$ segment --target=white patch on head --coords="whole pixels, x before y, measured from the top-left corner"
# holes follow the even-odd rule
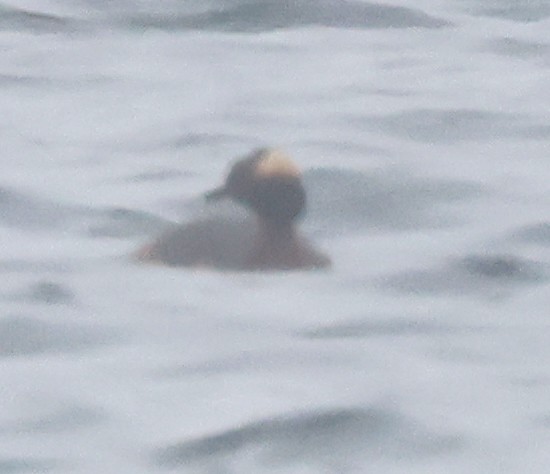
[[[266,150],[262,155],[255,169],[254,174],[258,177],[272,177],[276,176],[281,177],[291,177],[295,178],[300,177],[300,171],[291,159],[283,152],[276,149]]]

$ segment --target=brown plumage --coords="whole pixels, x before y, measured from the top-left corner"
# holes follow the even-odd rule
[[[154,242],[145,246],[135,254],[140,261],[151,261],[172,266],[200,266],[239,271],[309,269],[322,268],[330,265],[330,259],[312,247],[295,229],[296,219],[305,211],[306,197],[299,170],[289,158],[277,149],[258,149],[234,164],[222,186],[206,194],[206,198],[210,201],[222,198],[230,198],[252,210],[256,218],[252,221],[237,222],[221,218],[200,221],[184,224],[162,235]]]

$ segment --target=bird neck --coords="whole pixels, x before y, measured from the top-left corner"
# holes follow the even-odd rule
[[[277,222],[260,218],[258,220],[258,231],[255,248],[252,254],[252,265],[258,268],[290,268],[295,267],[299,251],[299,240],[292,221]]]
[[[285,246],[296,237],[296,231],[292,221],[276,221],[264,219],[260,217],[259,220],[259,237],[265,242],[274,246],[281,245]]]

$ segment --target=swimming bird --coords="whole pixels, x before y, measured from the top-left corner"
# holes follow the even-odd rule
[[[180,225],[162,235],[156,240],[140,249],[135,256],[141,261],[150,261],[172,266],[209,267],[235,271],[316,269],[330,266],[330,259],[310,244],[296,229],[296,221],[305,212],[306,196],[299,169],[285,153],[278,149],[262,148],[253,151],[232,166],[223,185],[205,194],[207,201],[216,201],[223,198],[229,198],[250,210],[255,217],[252,225],[248,225],[250,221],[233,221],[227,218],[205,219]]]

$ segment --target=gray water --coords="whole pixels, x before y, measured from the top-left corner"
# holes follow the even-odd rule
[[[546,473],[550,464],[550,86],[550,6],[546,0],[429,0],[383,3],[336,0],[200,0],[192,1],[4,0],[0,2],[0,129],[2,172],[0,179],[0,306],[0,473],[54,472],[97,473],[183,472],[212,474],[271,473]],[[256,146],[282,146],[303,169],[310,207],[302,228],[335,262],[330,272],[231,273],[202,269],[173,269],[135,264],[128,255],[172,222],[184,222],[219,211],[205,206],[200,195],[221,182],[230,162]]]

